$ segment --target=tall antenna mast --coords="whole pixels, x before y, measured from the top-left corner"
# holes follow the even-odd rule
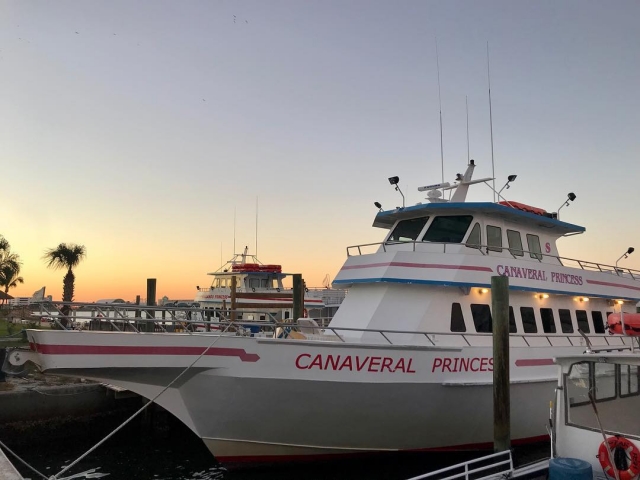
[[[443,145],[443,136],[442,117],[441,94],[440,78],[439,65],[439,59],[437,38],[436,36],[435,41],[436,50],[437,72],[438,87],[439,105],[439,111],[440,133],[441,159],[442,183],[444,183],[444,168]],[[442,190],[443,194],[444,194],[444,189]]]
[[[488,82],[489,103],[490,117],[490,128],[491,150],[492,169],[493,185],[493,196],[494,202],[496,201],[495,180],[494,152],[493,134],[492,125],[492,105],[491,98],[490,75],[490,71],[489,48],[489,44],[487,40],[487,60]]]
[[[468,163],[469,165],[470,156],[469,137],[469,129],[468,100],[468,96],[465,96],[466,110],[466,119],[467,137],[467,141],[468,159]]]
[[[236,245],[236,209],[234,206],[234,220],[233,239],[233,254],[235,257],[236,249],[235,251]]]
[[[258,197],[256,197],[256,241],[255,254],[257,258],[258,252]]]

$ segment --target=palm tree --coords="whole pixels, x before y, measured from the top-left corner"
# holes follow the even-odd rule
[[[14,265],[6,264],[0,267],[0,287],[4,287],[4,293],[8,293],[10,288],[15,288],[18,283],[24,283],[23,277],[19,276],[20,270],[20,265],[17,265],[17,269]]]
[[[47,262],[47,266],[56,269],[68,269],[63,281],[63,302],[72,302],[74,296],[75,280],[75,276],[73,272],[73,268],[79,265],[86,255],[86,248],[81,245],[69,244],[61,243],[55,248],[50,249],[46,251],[44,258]],[[61,320],[62,324],[66,327],[67,323],[67,316],[70,310],[70,305],[64,305],[61,310],[64,316]]]
[[[9,243],[4,236],[0,235],[0,288],[4,288],[4,292],[7,293],[10,288],[16,287],[18,283],[24,283],[24,279],[19,276],[21,266],[21,262],[18,255],[11,252],[11,248]]]

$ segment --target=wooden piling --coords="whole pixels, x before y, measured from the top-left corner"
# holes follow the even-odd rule
[[[147,281],[147,300],[146,302],[147,306],[156,306],[156,278],[148,278]],[[147,332],[154,332],[154,322],[146,322],[146,327],[144,330]],[[147,319],[155,319],[155,311],[147,311]]]
[[[509,282],[507,276],[491,276],[492,313],[493,347],[493,402],[494,424],[494,452],[510,450],[510,383],[509,360]]]
[[[236,307],[237,309],[236,301],[237,279],[235,275],[231,277],[231,290],[230,294],[231,306],[231,317],[230,319],[233,323],[236,319]]]
[[[293,322],[297,321],[298,318],[303,317],[304,301],[304,284],[301,274],[293,274]]]

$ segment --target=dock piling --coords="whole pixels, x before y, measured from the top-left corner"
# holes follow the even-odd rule
[[[505,276],[491,276],[492,313],[493,349],[493,399],[494,421],[494,452],[510,450],[510,382],[509,359],[509,278]]]

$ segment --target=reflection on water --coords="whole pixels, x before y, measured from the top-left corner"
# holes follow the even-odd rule
[[[434,454],[414,453],[370,455],[364,458],[305,464],[288,464],[271,467],[227,471],[216,462],[199,438],[186,427],[165,412],[155,412],[152,418],[133,421],[67,473],[69,475],[97,468],[99,472],[108,473],[106,480],[267,480],[332,479],[341,480],[367,478],[373,480],[401,480],[478,456],[479,452],[462,454],[444,453]],[[127,415],[110,415],[87,421],[71,421],[61,429],[58,425],[55,430],[40,427],[28,429],[20,437],[0,438],[36,469],[48,476],[54,475],[85,452],[119,425]],[[542,445],[532,454],[519,454],[523,463],[545,456],[548,450],[547,445]],[[39,478],[23,466],[16,464],[25,478]]]

